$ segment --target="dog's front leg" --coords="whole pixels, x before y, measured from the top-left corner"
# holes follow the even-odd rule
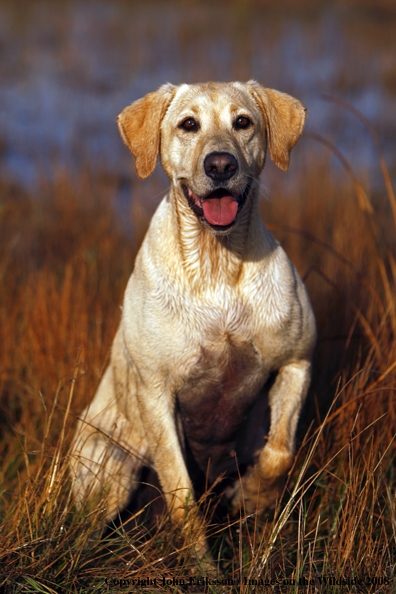
[[[295,446],[295,437],[299,416],[309,387],[311,374],[311,363],[305,359],[286,365],[280,369],[275,382],[269,393],[269,401],[271,413],[271,424],[267,443],[259,454],[258,460],[251,473],[242,481],[243,497],[247,513],[251,513],[275,507],[277,497],[281,494],[284,477],[292,465]],[[233,501],[234,505],[241,504],[242,500],[240,490],[235,496]]]
[[[166,387],[166,381],[156,384],[146,385],[144,390],[138,398],[140,413],[146,432],[152,462],[156,471],[169,509],[172,522],[183,526],[184,530],[189,532],[197,555],[207,570],[214,568],[208,551],[208,547],[200,517],[193,508],[194,501],[193,488],[187,469],[176,427],[175,398]]]

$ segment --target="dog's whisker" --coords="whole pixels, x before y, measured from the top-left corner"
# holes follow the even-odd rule
[[[259,198],[271,202],[273,198],[272,199],[272,194],[270,188],[263,183],[264,182],[259,181],[259,190],[260,190],[259,194]]]

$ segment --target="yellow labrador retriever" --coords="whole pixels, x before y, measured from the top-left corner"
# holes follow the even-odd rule
[[[159,157],[171,184],[169,195],[162,200],[151,222],[126,289],[120,325],[114,341],[110,364],[90,406],[83,412],[75,436],[72,467],[75,494],[78,501],[89,492],[104,488],[110,517],[126,506],[138,484],[143,465],[151,466],[156,471],[174,522],[186,522],[185,503],[192,500],[193,487],[186,465],[186,450],[211,482],[222,473],[232,474],[239,468],[248,470],[228,493],[235,507],[244,502],[248,513],[273,506],[284,478],[292,463],[297,423],[310,381],[311,358],[316,336],[314,316],[302,281],[281,247],[261,222],[258,205],[259,176],[264,166],[267,146],[272,160],[284,171],[288,170],[290,153],[302,133],[306,111],[299,101],[278,91],[263,88],[255,80],[247,83],[214,83],[174,86],[168,84],[125,108],[117,119],[122,138],[135,158],[137,175],[143,180],[153,172]],[[262,387],[273,373],[277,375],[268,396],[271,419],[269,434],[264,443]],[[204,535],[198,543],[198,553],[203,557],[206,547]]]

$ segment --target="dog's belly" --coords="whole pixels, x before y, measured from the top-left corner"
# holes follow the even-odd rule
[[[259,356],[252,344],[245,342],[239,345],[229,344],[222,350],[200,346],[200,354],[190,369],[189,377],[184,380],[182,389],[178,391],[178,405],[184,433],[194,458],[200,467],[205,470],[209,457],[213,466],[228,458],[231,462],[241,428],[247,420],[250,410],[268,376],[264,369]]]

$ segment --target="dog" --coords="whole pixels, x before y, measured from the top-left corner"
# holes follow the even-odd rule
[[[120,324],[112,347],[111,360],[91,404],[80,416],[74,440],[71,468],[75,498],[79,503],[87,494],[104,489],[109,517],[115,517],[128,503],[137,488],[144,465],[155,469],[173,522],[183,523],[185,531],[192,527],[185,508],[194,501],[193,486],[186,464],[186,451],[211,483],[224,473],[230,476],[245,471],[226,492],[235,508],[243,504],[248,514],[273,507],[282,490],[283,480],[292,465],[298,419],[310,384],[312,355],[316,338],[315,319],[303,282],[281,247],[260,220],[258,201],[259,177],[265,163],[267,148],[274,163],[284,172],[289,168],[290,153],[301,135],[307,111],[300,102],[288,95],[251,82],[165,85],[125,108],[116,120],[122,137],[134,157],[137,175],[144,180],[154,171],[159,157],[171,184],[170,191],[157,208],[139,252],[125,293]],[[269,377],[276,377],[269,392],[270,430],[265,435],[263,389]],[[196,542],[197,555],[204,559],[208,550],[204,532]]]

